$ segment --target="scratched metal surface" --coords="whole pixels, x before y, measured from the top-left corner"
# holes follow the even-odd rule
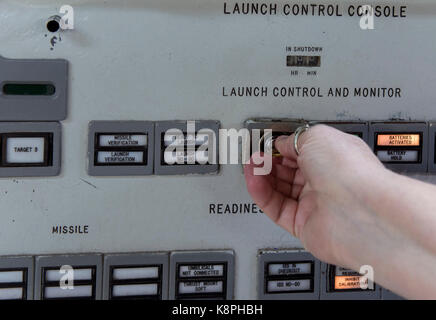
[[[205,119],[220,120],[223,128],[240,128],[246,119],[256,117],[289,117],[324,120],[365,120],[399,118],[422,120],[436,120],[436,72],[434,31],[436,27],[436,3],[430,0],[402,1],[408,5],[408,17],[404,19],[377,19],[375,31],[360,31],[357,18],[261,16],[224,15],[222,1],[207,0],[93,1],[68,1],[75,8],[75,30],[56,34],[56,39],[45,30],[44,20],[58,11],[64,1],[1,1],[0,6],[0,55],[10,58],[67,58],[70,62],[70,85],[68,118],[63,122],[62,153],[62,174],[53,178],[0,179],[0,255],[19,254],[157,251],[234,248],[236,255],[236,276],[235,293],[237,298],[256,298],[256,254],[258,249],[300,247],[300,242],[285,233],[260,214],[242,215],[209,215],[209,203],[250,203],[240,166],[235,165],[223,166],[217,176],[166,176],[102,178],[91,177],[86,174],[87,127],[90,120],[150,120]],[[400,99],[347,97],[300,98],[252,97],[222,97],[223,87],[248,86],[315,86],[326,90],[330,87],[399,87],[403,91]],[[290,69],[285,67],[286,46],[323,46],[322,63],[317,76],[290,76]],[[89,235],[52,235],[51,230],[53,225],[89,225]],[[424,180],[436,182],[433,176],[419,176]],[[336,1],[343,6],[356,2]]]

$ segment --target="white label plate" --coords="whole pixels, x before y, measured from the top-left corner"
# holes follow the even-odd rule
[[[34,163],[36,164],[44,162],[44,154],[45,138],[41,137],[8,137],[6,144],[6,159],[7,163]]]

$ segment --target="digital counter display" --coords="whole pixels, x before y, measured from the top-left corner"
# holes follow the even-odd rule
[[[320,67],[321,65],[321,56],[307,56],[293,55],[289,55],[288,57],[287,55],[286,63],[287,67]]]
[[[408,146],[419,147],[421,144],[421,138],[420,134],[378,134],[377,137],[377,146],[396,146],[394,147],[403,146]]]

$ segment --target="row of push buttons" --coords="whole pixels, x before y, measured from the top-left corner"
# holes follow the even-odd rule
[[[219,167],[217,153],[202,149],[204,144],[213,149],[218,146],[219,129],[220,125],[218,121],[193,121],[194,135],[185,134],[189,121],[93,121],[89,123],[88,173],[93,176],[108,176],[200,174],[218,173]],[[358,136],[369,144],[379,159],[390,169],[406,172],[425,172],[436,173],[436,123],[414,122],[353,122],[323,122],[338,129]],[[45,176],[53,176],[60,174],[61,142],[61,124],[56,122],[14,123],[0,122],[0,177]],[[248,129],[272,129],[273,133],[290,134],[303,123],[299,121],[252,121],[245,122]],[[182,133],[183,138],[179,138],[176,133],[171,134],[171,130]]]
[[[292,134],[297,128],[305,123],[319,123],[328,125],[344,132],[358,136],[370,146],[378,158],[382,162],[390,169],[401,172],[424,173],[436,173],[436,123],[418,122],[405,122],[401,121],[387,122],[334,122],[291,120],[286,120],[280,121],[260,119],[247,120],[245,125],[252,133],[253,138],[253,129],[262,130],[271,129],[273,135]]]
[[[258,266],[259,270],[258,287],[258,294],[259,298],[264,299],[307,300],[311,299],[315,300],[320,299],[332,300],[339,299],[357,299],[361,300],[372,299],[399,299],[401,298],[375,284],[370,282],[370,278],[362,275],[352,270],[344,268],[326,264],[313,257],[310,253],[297,250],[284,251],[261,251],[259,255]]]
[[[234,252],[230,251],[182,251],[169,253],[145,253],[97,255],[62,255],[27,257],[0,257],[0,300],[21,299],[107,299],[111,300],[132,299],[190,299],[232,299],[235,279]],[[322,263],[307,252],[296,250],[279,250],[273,251],[261,250],[258,256],[258,298],[263,299],[287,299],[291,300],[310,299],[399,299],[401,298],[375,284],[355,271]]]
[[[89,300],[102,299],[116,300],[125,299],[229,299],[233,299],[234,256],[233,251],[183,251],[185,252],[159,253],[113,254],[105,255],[94,254],[86,255],[60,255],[29,257],[0,257],[0,300],[15,300],[34,299],[38,300],[85,299]]]

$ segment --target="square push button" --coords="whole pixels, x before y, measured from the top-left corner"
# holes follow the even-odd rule
[[[154,123],[146,121],[93,121],[89,123],[88,148],[88,173],[93,176],[118,176],[141,175],[149,175],[153,174],[154,146]]]
[[[207,251],[203,252],[175,252],[171,253],[170,262],[170,299],[175,299],[179,300],[184,299],[192,300],[197,299],[220,299],[229,300],[233,298],[234,276],[234,256],[233,251]]]
[[[0,300],[31,300],[33,297],[33,257],[22,256],[24,257],[0,257]]]
[[[35,290],[35,299],[48,300],[73,299],[97,300],[101,299],[102,270],[102,257],[99,255],[62,255],[58,256],[42,256],[36,257]]]
[[[370,284],[366,281],[368,288],[363,290],[361,287],[361,281],[362,275],[361,275],[353,270],[323,263],[321,268],[322,272],[321,283],[321,299],[326,300],[340,300],[344,299],[351,300],[379,300],[381,297],[381,291],[379,286],[374,283],[372,289]]]
[[[160,175],[175,175],[198,174],[215,174],[219,172],[218,149],[218,142],[220,122],[213,120],[197,120],[195,121],[159,121],[155,123],[155,174]]]
[[[261,251],[259,255],[259,264],[258,293],[260,299],[281,299],[290,300],[311,299],[315,300],[319,299],[319,286],[320,262],[313,257],[310,253],[301,251],[284,251]]]
[[[12,166],[16,167],[23,166],[48,166],[50,161],[49,153],[50,149],[50,141],[52,138],[52,134],[48,133],[34,134],[17,133],[13,134],[4,134],[2,143],[4,147],[3,152],[4,155],[3,160],[3,166]]]
[[[427,172],[428,156],[428,127],[426,123],[396,122],[390,123],[371,123],[370,130],[370,142],[373,149],[380,161],[384,163],[387,168],[398,171],[419,172]]]
[[[122,254],[106,255],[104,259],[104,272],[103,299],[116,300],[136,299],[149,300],[163,300],[168,298],[168,271],[169,257],[167,253],[137,253],[133,254]]]
[[[55,176],[60,173],[61,153],[61,123],[49,122],[34,123],[30,122],[28,123],[0,123],[0,138],[1,144],[0,167],[0,177]]]

